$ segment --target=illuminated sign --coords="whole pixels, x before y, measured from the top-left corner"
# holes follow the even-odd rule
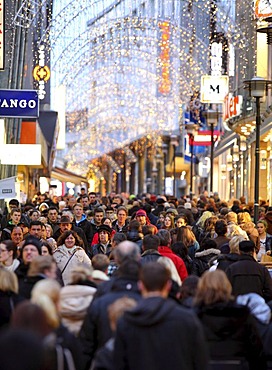
[[[159,85],[158,90],[161,94],[165,95],[169,94],[171,90],[170,67],[170,26],[169,22],[160,22],[159,27],[161,31],[161,38],[159,44],[159,62],[161,69],[161,73]]]
[[[25,118],[23,117],[31,118],[35,118],[39,116],[39,102],[37,92],[34,90],[0,90],[0,117],[8,117]]]
[[[5,26],[4,28],[5,22],[5,2],[4,0],[0,0],[0,70],[4,70],[5,54],[4,48],[5,46]]]
[[[220,76],[222,73],[222,43],[213,42],[211,45],[211,75]]]
[[[5,144],[1,145],[0,152],[0,156],[1,164],[12,165],[41,165],[41,144]]]
[[[258,18],[265,18],[271,16],[272,16],[272,1],[270,0],[255,0],[255,9],[254,7],[255,16]]]
[[[226,95],[228,94],[229,88],[229,80],[228,76],[214,76],[206,75],[201,77],[201,102],[208,103],[223,103]]]
[[[45,65],[45,49],[44,45],[40,45],[38,51],[39,58],[38,65],[35,66],[33,71],[33,75],[34,79],[38,82],[38,96],[40,100],[44,100],[46,93],[45,86],[45,82],[47,82],[50,78],[50,71],[49,67]]]
[[[229,120],[229,119],[239,115],[242,111],[242,106],[243,98],[241,95],[235,96],[231,95],[233,94],[227,94],[224,100],[223,111],[223,120],[225,121]]]

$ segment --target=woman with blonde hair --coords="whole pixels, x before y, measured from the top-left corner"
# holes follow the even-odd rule
[[[205,272],[199,281],[194,303],[197,314],[203,326],[204,331],[210,354],[210,359],[219,365],[227,360],[236,360],[242,366],[247,364],[250,370],[262,369],[266,369],[266,363],[263,354],[262,344],[256,328],[253,319],[247,306],[238,305],[232,296],[232,287],[225,273],[220,270],[210,271]]]
[[[67,356],[69,357],[65,356],[68,363],[68,369],[81,369],[81,352],[77,341],[73,334],[62,324],[59,312],[60,300],[60,294],[61,288],[60,284],[56,281],[51,279],[46,279],[40,281],[36,283],[31,293],[31,302],[41,307],[45,313],[47,322],[49,326],[52,330],[55,335],[56,339],[55,338],[56,344],[60,345],[64,349],[71,353]]]

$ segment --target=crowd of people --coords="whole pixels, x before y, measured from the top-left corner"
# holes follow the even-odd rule
[[[247,204],[244,197],[233,200],[230,204],[221,200],[216,192],[212,197],[205,194],[191,200],[185,197],[179,199],[162,195],[143,194],[139,196],[113,193],[103,197],[99,193],[88,192],[83,187],[77,196],[68,195],[61,197],[38,193],[32,201],[22,205],[15,199],[11,199],[1,214],[0,265],[0,369],[60,370],[185,369],[213,370],[232,369],[272,369],[272,353],[270,342],[272,335],[272,281],[270,273],[272,242],[272,208],[267,204],[260,204],[257,225],[253,223],[252,204]]]

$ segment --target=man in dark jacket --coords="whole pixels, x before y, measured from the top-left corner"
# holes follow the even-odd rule
[[[117,327],[114,352],[114,359],[115,369],[122,370],[148,370],[152,369],[161,370],[169,369],[174,370],[190,370],[195,369],[204,370],[208,368],[208,353],[201,325],[194,313],[183,308],[174,302],[167,299],[171,287],[170,272],[166,267],[158,263],[151,263],[142,267],[139,285],[143,298],[135,308],[125,313],[118,323]],[[195,351],[197,347],[197,355]]]
[[[144,252],[142,253],[141,258],[141,264],[143,265],[150,262],[155,262],[159,259],[158,258],[162,256],[158,251],[158,248],[160,244],[160,240],[158,236],[154,235],[146,235],[143,240],[143,243],[142,248]]]
[[[240,257],[238,261],[230,265],[226,271],[226,273],[232,285],[233,293],[236,296],[249,293],[256,293],[263,297],[267,301],[272,300],[272,280],[266,267],[258,263],[254,257],[256,255],[254,242],[247,240],[239,243]]]
[[[84,215],[83,205],[79,203],[76,203],[73,207],[74,218],[75,226],[81,228],[84,232],[89,246],[91,245],[93,237],[93,233],[90,222],[87,219],[85,213]]]
[[[134,299],[138,301],[140,299],[140,295],[137,284],[140,264],[134,260],[125,260],[120,266],[118,270],[117,275],[113,280],[111,290],[106,294],[97,298],[95,298],[89,307],[79,334],[79,338],[81,345],[84,364],[84,369],[90,369],[90,365],[96,350],[104,345],[112,336],[112,329],[111,331],[108,315],[108,306],[120,298],[126,296]]]

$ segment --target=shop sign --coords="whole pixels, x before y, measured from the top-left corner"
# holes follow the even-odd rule
[[[39,115],[39,104],[37,91],[33,90],[0,90],[0,117],[28,118],[37,118]]]
[[[228,76],[215,76],[205,75],[201,77],[201,102],[206,103],[223,103],[225,97],[229,90],[229,80]]]
[[[231,94],[229,94],[225,96],[223,108],[223,121],[226,121],[232,118],[241,114],[242,110],[243,97],[240,95],[234,96]]]

